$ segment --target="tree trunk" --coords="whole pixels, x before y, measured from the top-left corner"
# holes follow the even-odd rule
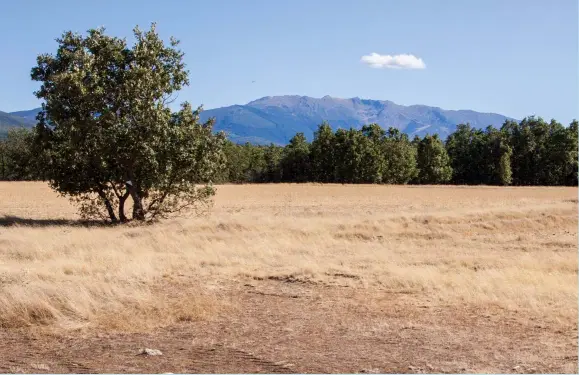
[[[141,220],[141,221],[145,220],[145,213],[143,207],[142,198],[139,193],[139,188],[138,183],[135,182],[134,173],[132,170],[129,170],[127,174],[129,179],[126,183],[126,187],[132,198],[133,202],[133,220]]]
[[[1,164],[2,166],[2,174],[0,180],[4,180],[5,176],[5,168],[4,155],[3,150],[0,149],[0,154],[2,162]]]
[[[118,220],[114,212],[113,206],[112,205],[110,201],[102,189],[99,189],[98,192],[99,195],[103,200],[112,223],[118,223]]]
[[[126,201],[130,194],[131,193],[127,190],[122,196],[119,196],[119,219],[121,223],[124,223],[128,221],[126,216],[124,212],[124,205]]]
[[[145,216],[143,208],[142,199],[139,194],[136,187],[135,187],[131,185],[128,186],[130,194],[133,200],[133,219],[140,220],[144,220]]]

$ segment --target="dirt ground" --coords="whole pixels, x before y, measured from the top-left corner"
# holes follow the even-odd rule
[[[230,297],[239,303],[235,313],[229,312],[210,321],[177,324],[148,333],[127,334],[51,335],[20,333],[7,330],[0,331],[0,371],[12,373],[23,372],[48,373],[201,373],[573,373],[577,371],[577,326],[553,329],[539,320],[520,319],[516,313],[493,307],[485,310],[422,304],[405,294],[370,292],[353,288],[326,287],[285,280],[249,280],[244,284],[229,286]],[[138,356],[139,348],[160,349],[162,356]]]
[[[265,186],[223,187],[217,198],[214,217],[207,221],[177,221],[148,229],[144,234],[137,228],[118,229],[80,228],[63,223],[44,222],[49,214],[43,207],[61,207],[62,201],[46,199],[37,206],[28,199],[18,203],[17,196],[52,196],[38,185],[0,185],[0,196],[10,196],[10,203],[0,201],[0,223],[0,294],[0,373],[577,373],[577,189],[523,188],[377,187]],[[212,303],[202,315],[176,313],[162,324],[152,324],[150,320],[170,311],[155,302],[161,297],[172,303],[185,300],[198,289]],[[123,311],[131,314],[134,325],[116,322]],[[163,355],[149,356],[138,354],[141,348],[159,349]],[[27,317],[18,325],[11,321],[17,312]],[[41,297],[44,310],[31,301]],[[59,213],[68,220],[73,210]],[[102,308],[108,297],[112,309]],[[117,238],[116,248],[105,245]],[[138,329],[140,322],[147,322],[146,328]],[[109,283],[119,289],[104,289]]]

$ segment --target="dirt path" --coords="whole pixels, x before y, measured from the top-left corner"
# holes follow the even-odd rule
[[[0,330],[0,372],[55,373],[284,373],[332,373],[371,372],[394,373],[441,372],[564,373],[577,372],[577,326],[557,327],[497,308],[482,310],[430,304],[413,300],[412,295],[389,293],[385,291],[356,288],[330,287],[285,280],[252,281],[229,288],[228,294],[237,301],[235,311],[228,311],[208,322],[184,323],[145,334],[96,334],[57,336],[32,336],[9,330]],[[143,347],[159,349],[164,355],[148,357],[136,354]]]

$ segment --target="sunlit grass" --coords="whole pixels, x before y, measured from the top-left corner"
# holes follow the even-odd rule
[[[577,188],[406,187],[400,186],[272,185],[218,186],[215,207],[209,216],[168,221],[145,227],[88,227],[69,225],[56,220],[78,220],[74,208],[42,183],[0,183],[0,309],[0,328],[37,326],[60,328],[94,328],[127,331],[148,329],[181,321],[208,319],[226,306],[219,288],[251,278],[288,278],[328,285],[344,285],[379,292],[387,290],[406,293],[412,298],[448,305],[491,305],[570,323],[577,319]]]

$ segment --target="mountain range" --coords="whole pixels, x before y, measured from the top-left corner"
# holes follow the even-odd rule
[[[313,133],[322,122],[326,121],[334,128],[359,128],[366,124],[377,123],[384,128],[393,127],[412,136],[438,133],[443,139],[455,130],[458,123],[467,123],[476,128],[483,128],[489,125],[500,127],[508,117],[493,113],[482,113],[469,110],[449,110],[423,105],[402,106],[390,101],[371,100],[356,98],[345,99],[326,96],[320,98],[292,95],[264,97],[242,105],[236,105],[206,110],[200,114],[203,121],[214,117],[216,122],[214,127],[216,131],[224,130],[232,141],[240,143],[249,142],[257,144],[286,144],[297,132],[303,132],[310,141],[313,137]],[[32,127],[35,122],[35,117],[40,108],[30,110],[6,113],[0,111],[0,135],[10,127]]]

